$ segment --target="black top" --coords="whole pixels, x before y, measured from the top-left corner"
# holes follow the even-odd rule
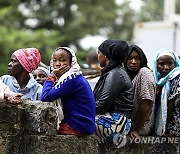
[[[128,75],[122,67],[123,66],[119,66],[102,75],[101,76],[94,89],[94,93],[96,101],[96,113],[99,114],[103,114],[108,112],[112,113],[113,112],[119,113],[127,117],[127,118],[131,118],[131,114],[133,106],[133,99],[132,84],[130,79]]]

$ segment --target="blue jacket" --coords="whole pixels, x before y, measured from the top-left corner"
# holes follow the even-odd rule
[[[33,100],[40,100],[41,95],[42,91],[42,85],[41,85],[38,83],[37,82],[34,78],[32,74],[30,74],[30,81],[29,79],[28,83],[25,88],[21,89],[17,81],[14,77],[9,75],[5,75],[1,76],[1,79],[5,85],[6,84],[9,88],[10,90],[16,93],[20,93],[23,94],[23,98],[25,98]]]
[[[89,135],[94,133],[95,129],[95,103],[94,96],[89,84],[85,78],[80,74],[78,75],[72,75],[70,79],[69,76],[64,82],[60,83],[55,86],[54,86],[53,82],[48,80],[44,82],[42,95],[41,98],[42,101],[53,101],[60,98],[62,102],[63,106],[64,120],[75,130],[81,133],[83,133]]]

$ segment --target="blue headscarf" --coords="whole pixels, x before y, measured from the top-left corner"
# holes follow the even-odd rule
[[[154,66],[153,71],[155,76],[155,80],[157,85],[162,86],[161,99],[159,111],[157,112],[157,116],[155,126],[156,130],[156,134],[160,135],[160,136],[164,134],[166,129],[167,111],[167,103],[170,90],[170,79],[172,79],[179,74],[180,74],[180,60],[175,51],[172,50],[168,48],[165,48],[158,50],[156,53],[154,61]],[[161,74],[158,72],[157,67],[157,60],[162,56],[163,56],[166,55],[170,56],[174,59],[175,65],[174,69],[171,70],[165,77],[161,77]]]

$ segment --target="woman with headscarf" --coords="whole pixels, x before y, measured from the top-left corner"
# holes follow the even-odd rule
[[[129,49],[128,45],[125,41],[115,40],[106,40],[98,47],[98,59],[101,67],[103,68],[101,74],[100,78],[95,86],[94,90],[94,94],[96,102],[96,135],[99,143],[114,143],[118,147],[123,146],[126,142],[126,136],[130,130],[131,122],[131,114],[133,106],[132,100],[133,102],[132,84],[130,79],[128,75],[122,67],[122,63]]]
[[[147,59],[144,53],[141,49],[141,48],[136,45],[131,45],[129,49],[128,55],[126,58],[124,62],[124,66],[133,83],[133,87],[134,99],[133,97],[134,108],[132,114],[132,126],[130,134],[133,139],[140,139],[140,135],[148,135],[153,127],[154,121],[154,113],[155,93],[156,86],[155,85],[155,80],[152,71],[148,68],[147,63]]]
[[[157,86],[157,93],[155,105],[156,116],[155,120],[155,133],[158,135],[164,135],[180,137],[180,60],[175,51],[172,50],[168,48],[164,48],[159,50],[158,50],[155,56],[154,63],[154,69],[153,69]]]
[[[23,94],[23,98],[33,100],[40,100],[40,98],[42,91],[42,86],[36,82],[36,81],[31,73],[33,70],[37,69],[41,59],[38,49],[34,48],[28,48],[24,49],[21,49],[17,50],[11,55],[11,59],[8,65],[8,74],[10,75],[5,75],[1,77],[2,81],[10,88],[10,90],[16,93],[20,93]]]
[[[88,82],[83,76],[80,70],[80,66],[77,62],[77,59],[74,51],[67,47],[60,47],[55,50],[52,56],[51,61],[53,68],[52,74],[48,76],[43,86],[43,90],[41,100],[44,101],[54,101],[57,105],[59,110],[58,121],[57,129],[57,133],[60,134],[69,135],[84,136],[93,134],[95,130],[95,102],[94,98],[93,93]],[[62,116],[62,108],[63,108],[64,119]],[[63,104],[61,109],[61,102]]]

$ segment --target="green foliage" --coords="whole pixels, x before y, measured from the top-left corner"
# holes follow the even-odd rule
[[[34,47],[38,48],[40,52],[42,57],[42,61],[47,65],[49,65],[49,60],[55,48],[59,46],[67,46],[72,45],[76,47],[78,52],[76,53],[78,58],[79,62],[83,61],[87,52],[82,49],[79,43],[81,39],[88,35],[104,35],[107,37],[111,38],[127,40],[127,41],[131,40],[132,33],[132,29],[134,22],[134,13],[132,9],[130,9],[128,2],[126,2],[119,6],[115,2],[115,0],[110,1],[108,0],[101,1],[103,0],[1,0],[0,3],[0,48],[1,52],[0,63],[0,75],[5,74],[7,69],[7,65],[12,52],[19,48]]]
[[[108,34],[109,39],[110,38],[114,38],[128,41],[131,40],[133,33],[133,31],[132,30],[136,21],[134,9],[133,11],[129,6],[129,1],[125,1],[124,3],[120,5],[117,11],[118,11],[119,15],[116,19],[116,20],[112,21],[114,22],[110,28],[111,29],[111,33]]]
[[[163,14],[164,0],[147,0],[144,5],[143,7],[142,5],[141,11],[139,17],[139,21],[154,21],[163,20]],[[180,0],[176,0],[176,13],[180,13]]]
[[[148,0],[147,3],[146,1],[144,6],[142,6],[139,18],[139,21],[155,21],[162,20],[163,18],[163,12],[164,0]]]
[[[180,13],[180,0],[176,0],[176,13]]]
[[[1,51],[0,62],[1,67],[0,68],[0,73],[1,75],[5,73],[6,73],[7,67],[8,62],[10,58],[10,55],[16,50],[22,48],[33,47],[38,48],[41,54],[42,61],[46,64],[49,65],[49,60],[56,46],[60,40],[58,39],[59,33],[56,32],[58,31],[49,31],[42,29],[37,31],[23,30],[20,31],[16,29],[9,29],[5,27],[0,27],[0,36],[4,36],[2,37],[0,37],[0,49]],[[54,41],[54,38],[58,38],[56,39]]]
[[[85,60],[87,52],[85,52],[82,50],[78,50],[78,52],[76,52],[77,59],[79,64],[81,65]]]
[[[102,0],[82,0],[84,1],[76,0],[54,0],[48,1],[38,0],[34,0],[33,3],[30,1],[24,2],[23,4],[26,8],[30,10],[31,14],[30,14],[25,17],[35,19],[37,20],[37,24],[33,27],[33,29],[46,28],[49,30],[58,30],[62,36],[64,36],[62,41],[58,43],[65,45],[69,45],[70,44],[75,45],[77,46],[80,39],[84,37],[88,34],[95,35],[99,33],[99,28],[105,28],[111,26],[117,16],[116,12],[117,8],[115,1],[104,0],[102,4]],[[29,28],[32,28],[32,27],[29,26]]]

